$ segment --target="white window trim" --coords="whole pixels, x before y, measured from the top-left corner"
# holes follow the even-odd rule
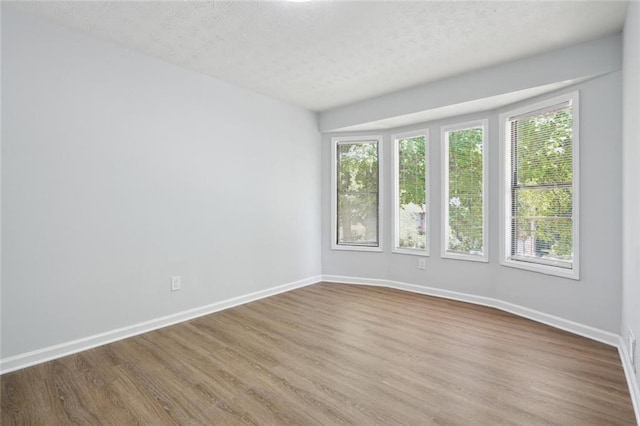
[[[383,135],[363,135],[361,136],[341,136],[331,138],[332,149],[331,164],[331,239],[332,237],[331,248],[335,250],[378,252],[383,252],[383,186]],[[337,144],[347,142],[366,142],[369,141],[377,141],[378,147],[378,246],[337,245]]]
[[[503,113],[499,116],[501,156],[500,179],[502,186],[500,193],[500,218],[501,224],[500,229],[500,265],[571,279],[579,280],[579,220],[580,216],[579,211],[579,114],[579,91],[569,93],[551,98]],[[511,189],[511,177],[509,172],[511,165],[511,143],[506,124],[512,117],[549,108],[565,102],[571,102],[573,119],[573,147],[572,151],[573,159],[573,203],[572,207],[573,217],[573,268],[569,269],[547,265],[510,259],[511,235],[510,223]]]
[[[430,215],[429,211],[431,206],[430,200],[429,179],[430,169],[430,150],[429,129],[421,129],[413,131],[395,134],[391,135],[392,147],[391,159],[392,163],[392,189],[391,187],[393,205],[392,210],[393,238],[392,253],[415,255],[420,256],[430,256],[430,242],[431,236]],[[398,247],[399,243],[399,216],[398,212],[399,198],[398,183],[399,185],[398,154],[398,140],[405,139],[421,136],[425,136],[425,156],[426,172],[425,177],[426,199],[426,222],[425,220],[426,234],[425,249],[411,249]]]
[[[488,173],[489,146],[488,145],[488,119],[481,119],[472,121],[444,126],[441,127],[441,144],[442,148],[441,163],[442,186],[441,205],[442,212],[441,221],[442,225],[441,230],[441,257],[447,259],[452,259],[482,262],[488,262],[489,250],[488,243],[489,239],[488,202],[489,196]],[[448,252],[449,204],[448,200],[449,186],[449,170],[448,166],[449,148],[447,132],[476,128],[480,126],[483,130],[483,195],[482,199],[483,203],[483,255],[476,255]]]

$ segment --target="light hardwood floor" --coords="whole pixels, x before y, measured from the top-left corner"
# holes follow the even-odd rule
[[[635,425],[633,410],[618,353],[614,348],[497,310],[390,289],[322,283],[290,292],[1,376],[1,424],[8,425],[128,424],[159,425],[293,424],[308,425],[358,424],[455,425],[547,425]]]

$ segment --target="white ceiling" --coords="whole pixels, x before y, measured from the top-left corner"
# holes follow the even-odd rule
[[[322,111],[480,68],[525,57],[618,32],[622,29],[628,2],[608,1],[563,1],[455,2],[433,1],[411,2],[342,2],[320,1],[298,2],[120,2],[116,1],[80,2],[28,2],[10,3],[12,7],[164,60],[314,111]]]

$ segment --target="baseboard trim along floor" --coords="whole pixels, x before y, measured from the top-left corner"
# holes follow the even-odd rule
[[[339,283],[387,287],[432,296],[465,302],[495,308],[557,328],[613,346],[618,346],[619,336],[616,334],[578,323],[518,305],[496,299],[432,287],[412,284],[397,281],[332,275],[323,275],[323,281]]]
[[[636,417],[640,424],[640,393],[632,364],[621,336],[616,334],[497,299],[390,280],[332,275],[324,275],[311,277],[225,300],[140,323],[14,356],[0,360],[0,374],[6,373],[66,356],[154,330],[213,313],[292,290],[321,282],[332,282],[336,283],[385,287],[437,297],[455,300],[495,308],[616,347],[619,353],[627,381]]]
[[[223,310],[288,291],[320,282],[321,276],[315,276],[232,298],[147,321],[79,339],[25,353],[0,360],[0,374],[6,373],[73,354],[137,335]]]

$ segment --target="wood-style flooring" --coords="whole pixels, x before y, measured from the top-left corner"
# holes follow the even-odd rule
[[[283,424],[312,425],[354,424],[363,425],[636,425],[621,362],[615,348],[494,309],[384,288],[320,283],[1,376],[1,425],[223,425],[240,424],[279,425]]]

